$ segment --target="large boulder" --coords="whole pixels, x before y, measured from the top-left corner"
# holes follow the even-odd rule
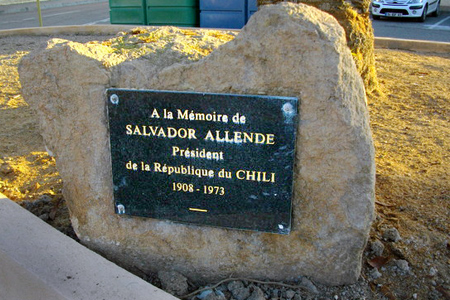
[[[23,59],[19,71],[25,99],[39,112],[45,144],[56,158],[59,171],[64,183],[64,195],[68,204],[74,229],[82,242],[125,267],[138,269],[145,272],[176,271],[197,282],[213,281],[230,275],[273,280],[293,280],[303,275],[325,284],[337,285],[355,282],[360,274],[362,253],[367,241],[374,210],[374,185],[375,179],[374,154],[363,83],[347,46],[344,31],[333,17],[314,8],[302,4],[282,3],[272,6],[262,7],[235,38],[230,32],[182,29],[167,27],[136,30],[107,42],[82,44],[59,40],[52,40],[46,49],[34,52]],[[110,87],[126,88],[291,96],[299,98],[299,121],[295,159],[292,231],[287,235],[189,225],[147,218],[127,217],[114,214],[111,162],[107,124],[105,90]]]

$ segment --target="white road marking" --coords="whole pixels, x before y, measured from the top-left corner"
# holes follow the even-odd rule
[[[88,23],[82,25],[95,25],[101,23],[109,22],[110,20],[110,18],[105,18],[107,19],[104,19]]]
[[[440,27],[440,28],[445,27],[449,27],[450,29],[450,26],[440,26],[439,25],[450,19],[450,15],[449,17],[447,17],[436,23],[432,25],[425,25],[430,28],[428,29],[435,29],[435,28],[439,26]]]
[[[43,15],[43,17],[50,17],[62,15],[76,13],[80,12],[78,9],[77,11],[73,11],[58,13],[46,15]]]
[[[431,25],[428,25],[426,29],[433,30],[439,30],[450,31],[450,26],[438,26],[428,27]]]
[[[0,24],[4,24],[17,23],[21,23],[25,20],[19,20],[15,21],[12,21],[0,22]]]
[[[73,11],[58,13],[46,15],[41,16],[44,18],[68,14],[81,12],[78,9],[77,11]],[[32,21],[38,19],[33,17],[31,18],[27,18],[20,20],[14,21],[0,22],[0,24],[17,23],[19,23],[25,21]]]

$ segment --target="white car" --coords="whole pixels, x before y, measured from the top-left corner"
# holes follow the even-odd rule
[[[377,20],[381,17],[392,17],[415,18],[423,23],[428,15],[437,16],[440,14],[440,0],[373,0],[371,4],[371,13],[374,20]]]

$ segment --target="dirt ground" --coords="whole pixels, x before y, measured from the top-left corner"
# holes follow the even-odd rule
[[[376,219],[373,224],[369,242],[364,257],[364,267],[359,281],[355,285],[344,287],[326,287],[316,284],[318,293],[298,291],[294,299],[450,299],[450,107],[450,54],[429,54],[401,51],[376,49],[376,56],[378,77],[380,82],[379,91],[368,98],[368,103],[376,151]],[[0,37],[0,192],[22,205],[56,228],[75,238],[70,223],[62,194],[62,181],[57,172],[54,159],[47,154],[38,127],[37,117],[21,96],[17,67],[19,60],[30,51],[44,44],[50,37],[46,36],[32,37]],[[108,39],[108,36],[57,36],[63,38],[83,42]],[[290,299],[286,294],[280,293],[278,299]]]

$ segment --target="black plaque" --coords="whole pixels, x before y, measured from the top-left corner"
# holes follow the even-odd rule
[[[290,233],[293,171],[297,117],[297,99],[289,97],[256,96],[163,91],[108,89],[107,94],[113,181],[116,213],[196,224],[286,234]]]

